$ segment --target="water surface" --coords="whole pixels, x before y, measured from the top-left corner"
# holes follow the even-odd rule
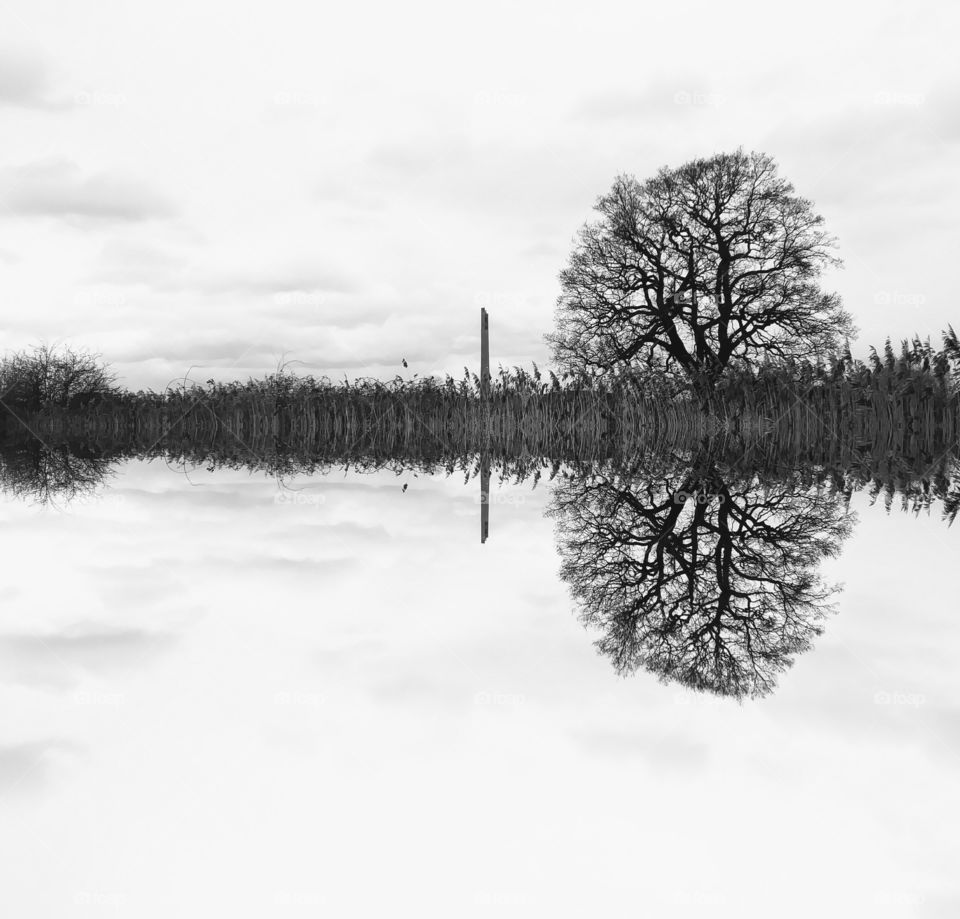
[[[0,662],[0,855],[6,868],[5,898],[15,915],[424,915],[581,915],[634,902],[640,915],[955,915],[960,749],[960,621],[955,614],[957,535],[934,510],[914,517],[854,491],[848,508],[857,518],[838,555],[815,565],[825,582],[845,582],[819,634],[757,699],[697,690],[643,669],[620,675],[563,579],[554,505],[561,481],[492,484],[490,539],[479,544],[478,480],[421,472],[330,473],[278,483],[242,469],[180,473],[160,461],[125,461],[100,494],[51,507],[8,495],[0,505],[6,539]]]

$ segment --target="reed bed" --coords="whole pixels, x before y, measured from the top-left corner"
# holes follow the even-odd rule
[[[181,383],[161,392],[128,392],[114,386],[112,374],[87,355],[58,355],[45,348],[5,359],[1,366],[7,413],[0,413],[0,437],[19,422],[45,430],[135,439],[157,439],[173,434],[207,440],[225,432],[248,442],[271,436],[294,444],[362,437],[389,444],[391,450],[426,434],[463,452],[492,440],[519,450],[525,444],[564,442],[571,448],[609,438],[710,436],[724,430],[802,440],[852,431],[866,439],[915,436],[920,444],[955,441],[960,430],[960,343],[950,327],[939,350],[918,339],[903,342],[897,354],[888,340],[881,355],[872,348],[869,362],[855,361],[848,351],[822,360],[729,367],[710,390],[695,393],[689,381],[637,368],[588,376],[543,376],[538,368],[500,368],[485,399],[479,378],[465,367],[463,378],[364,379],[338,382],[280,371],[258,380],[227,383]],[[78,365],[86,372],[92,389],[76,393],[65,381],[75,381]]]
[[[302,453],[319,454],[351,442],[367,452],[403,455],[433,441],[440,452],[462,454],[488,449],[505,456],[527,453],[577,456],[609,441],[624,453],[652,439],[682,442],[730,432],[800,445],[828,438],[867,443],[884,441],[909,454],[931,453],[955,441],[960,430],[960,400],[952,379],[929,371],[881,367],[856,376],[828,370],[766,368],[729,374],[713,394],[707,409],[689,394],[629,376],[548,384],[523,370],[501,371],[484,401],[476,377],[390,381],[364,380],[340,384],[282,373],[244,384],[190,385],[163,393],[120,394],[91,403],[82,411],[54,407],[24,416],[23,424],[44,437],[124,441],[142,446],[165,440],[260,446],[270,443]]]

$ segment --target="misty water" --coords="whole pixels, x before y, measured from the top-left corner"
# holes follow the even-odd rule
[[[960,621],[956,614],[957,531],[944,516],[949,487],[917,512],[894,497],[798,478],[747,482],[698,457],[691,466],[652,459],[630,470],[590,474],[570,468],[536,483],[491,475],[489,539],[480,544],[481,477],[400,469],[277,478],[240,469],[179,468],[158,459],[118,462],[88,490],[39,502],[24,488],[8,490],[0,502],[6,541],[0,645],[0,841],[6,897],[36,906],[36,915],[445,915],[582,915],[636,901],[639,915],[947,915],[960,812]],[[745,580],[763,573],[793,595],[788,610],[758,590],[716,613],[719,593],[750,594]],[[644,554],[661,560],[654,576],[629,561]]]

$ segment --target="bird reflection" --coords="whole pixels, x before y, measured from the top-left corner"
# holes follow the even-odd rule
[[[562,564],[561,573],[580,606],[583,624],[599,630],[598,648],[623,675],[643,669],[691,688],[737,698],[765,696],[775,688],[777,678],[821,633],[834,589],[822,579],[817,568],[824,558],[836,555],[855,522],[842,495],[826,488],[801,484],[799,476],[787,475],[779,480],[725,468],[707,444],[684,461],[655,455],[639,459],[626,468],[568,476],[557,487],[548,511],[556,520]]]

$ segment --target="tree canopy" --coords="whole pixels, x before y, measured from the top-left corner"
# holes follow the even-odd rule
[[[556,363],[566,372],[597,374],[627,368],[674,372],[710,390],[725,368],[733,363],[804,357],[834,351],[856,331],[837,294],[821,291],[818,278],[826,267],[841,264],[834,253],[835,244],[807,199],[799,197],[768,154],[738,151],[695,160],[675,169],[663,168],[647,182],[622,174],[594,206],[600,218],[581,227],[568,265],[560,275],[562,292],[558,300],[555,331],[547,337]]]

